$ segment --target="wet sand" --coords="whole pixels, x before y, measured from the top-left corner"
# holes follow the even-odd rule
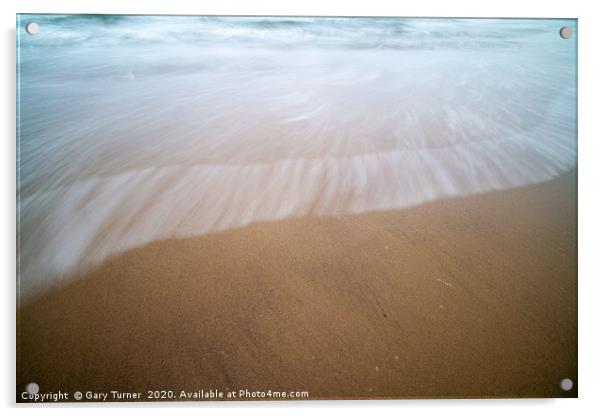
[[[500,397],[577,397],[577,315],[576,178],[574,172],[540,185],[434,202],[403,210],[324,218],[306,218],[266,223],[190,239],[161,241],[114,256],[86,275],[21,305],[18,315],[17,392],[28,382],[38,382],[42,391],[138,391],[145,397],[147,390],[197,391],[201,389],[307,391],[310,399]],[[576,382],[572,392],[563,392],[558,383],[566,376]]]

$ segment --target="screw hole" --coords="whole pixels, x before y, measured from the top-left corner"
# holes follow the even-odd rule
[[[39,391],[39,385],[36,383],[32,383],[34,382],[27,384],[26,388],[26,392],[33,395],[33,394],[37,394]]]
[[[571,27],[565,26],[561,28],[559,32],[560,36],[564,39],[567,39],[571,37],[572,33]]]
[[[562,380],[561,379],[560,385],[561,389],[565,391],[569,391],[572,390],[573,386],[573,382],[570,378],[566,378]]]
[[[34,22],[29,22],[25,27],[26,32],[31,35],[34,35],[38,33],[39,31],[39,26],[38,24]]]

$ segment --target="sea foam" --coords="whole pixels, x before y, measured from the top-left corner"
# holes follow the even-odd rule
[[[247,225],[253,222],[310,216],[328,216],[398,209],[442,198],[481,193],[547,181],[576,166],[576,41],[558,36],[560,26],[576,27],[574,21],[539,20],[263,18],[38,16],[21,15],[21,23],[34,19],[40,23],[40,34],[29,37],[19,28],[18,123],[19,284],[21,296],[29,297],[65,277],[81,272],[111,255],[161,239],[191,237]]]

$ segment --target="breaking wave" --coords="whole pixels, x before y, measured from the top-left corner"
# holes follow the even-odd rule
[[[160,239],[195,236],[263,221],[296,217],[340,215],[402,208],[434,200],[515,187],[549,180],[576,166],[576,37],[565,41],[557,33],[561,25],[576,27],[575,21],[523,20],[356,18],[260,18],[20,15],[19,29],[18,174],[20,292],[25,297],[59,279],[96,263],[113,254]],[[32,19],[40,24],[40,34],[27,36],[22,26]]]

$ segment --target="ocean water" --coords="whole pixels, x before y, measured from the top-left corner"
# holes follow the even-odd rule
[[[20,15],[18,19],[18,235],[20,294],[28,297],[117,253],[158,240],[189,237],[245,226],[253,222],[312,216],[328,216],[400,209],[439,199],[487,192],[547,181],[577,166],[576,126],[576,20],[493,19],[305,18],[49,15]],[[38,35],[28,35],[23,27],[32,20],[41,25]],[[565,40],[558,34],[561,26],[571,26],[574,36]]]

